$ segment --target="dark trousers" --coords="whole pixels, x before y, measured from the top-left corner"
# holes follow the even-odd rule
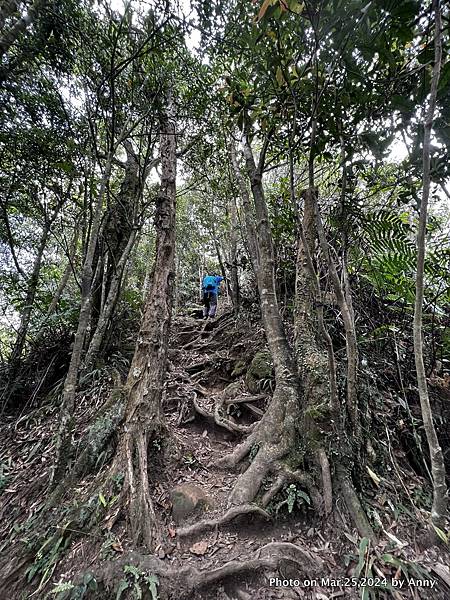
[[[210,292],[204,292],[203,297],[203,305],[204,303],[203,315],[205,318],[209,316],[210,317],[214,317],[216,313],[217,305],[217,294]]]

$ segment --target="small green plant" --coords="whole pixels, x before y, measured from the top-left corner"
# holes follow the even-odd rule
[[[282,507],[286,506],[289,514],[291,514],[296,506],[300,508],[311,505],[311,500],[308,494],[299,488],[295,484],[291,484],[283,489],[283,493],[284,497],[280,502],[275,505],[275,512],[277,515]]]
[[[82,583],[75,585],[71,582],[61,582],[54,585],[56,586],[45,595],[45,600],[84,600],[90,597],[90,593],[98,590],[98,585],[96,580],[92,573],[88,572],[84,575]]]
[[[120,600],[123,594],[126,590],[130,590],[133,599],[138,600],[142,599],[143,595],[142,584],[146,586],[151,595],[151,600],[158,600],[159,598],[157,588],[159,581],[155,575],[147,574],[141,571],[132,565],[125,565],[124,569],[123,569],[125,577],[120,580],[117,590],[115,600]]]
[[[114,505],[118,498],[118,495],[114,495],[107,498],[105,496],[102,492],[98,492],[98,503],[101,507],[106,508],[108,508]]]
[[[111,532],[107,532],[105,539],[102,544],[101,548],[100,553],[101,558],[106,559],[110,559],[117,555],[117,552],[121,550],[122,547],[119,538]]]
[[[0,463],[0,494],[3,492],[7,485],[8,481],[8,474],[9,470],[8,465],[4,464],[5,463]]]
[[[364,537],[360,542],[357,554],[349,555],[345,556],[345,563],[347,567],[352,561],[356,563],[351,577],[364,583],[361,587],[361,600],[378,600],[381,589],[388,590],[393,590],[392,581],[394,574],[396,579],[403,579],[407,581],[413,578],[421,580],[426,580],[431,579],[430,573],[425,569],[419,565],[411,561],[404,560],[388,553],[381,555],[371,547],[370,540]],[[376,586],[372,584],[376,582]]]
[[[63,534],[59,536],[52,536],[45,541],[36,553],[34,563],[28,567],[26,573],[27,581],[31,582],[37,575],[41,575],[38,590],[41,590],[51,578],[61,555],[70,539],[65,536],[63,531]]]
[[[256,456],[259,450],[259,444],[253,444],[250,450],[249,455],[250,462],[252,462]]]
[[[198,467],[200,464],[196,457],[192,454],[188,454],[184,456],[183,457],[183,461],[185,465],[192,467]]]

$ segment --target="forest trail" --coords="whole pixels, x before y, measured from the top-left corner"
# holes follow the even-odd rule
[[[187,535],[181,533],[195,527],[204,519],[210,521],[219,520],[229,510],[228,499],[237,474],[217,466],[217,461],[230,453],[261,416],[269,399],[268,393],[253,395],[245,388],[244,371],[239,373],[239,366],[249,362],[257,350],[261,349],[261,337],[251,335],[251,323],[237,323],[231,312],[224,312],[213,320],[203,321],[191,318],[179,319],[174,325],[170,355],[172,367],[169,371],[166,403],[168,424],[182,456],[174,465],[176,470],[169,474],[172,484],[195,484],[206,494],[211,503],[203,515],[194,515],[178,525],[172,522],[168,527],[177,534],[167,549],[171,561],[180,568],[189,564],[203,571],[210,571],[230,561],[250,562],[268,544],[283,543],[300,545],[313,556],[318,553],[324,561],[327,555],[329,572],[335,572],[337,566],[330,545],[304,513],[280,514],[278,520],[273,519],[273,506],[268,518],[262,514],[240,514],[229,522]],[[249,568],[250,574],[225,579],[223,586],[200,597],[243,600],[258,599],[264,600],[306,597],[304,591],[269,587],[269,577],[278,577],[277,572],[255,573]],[[242,428],[242,432],[228,430],[233,427]],[[312,577],[310,572],[304,572],[304,578]],[[289,559],[285,567],[289,574]],[[315,591],[321,593],[320,585]],[[297,569],[295,577],[300,577]]]
[[[253,358],[266,348],[260,322],[243,315],[237,323],[232,313],[225,309],[215,320],[204,321],[188,316],[175,317],[170,340],[168,376],[163,404],[168,433],[163,459],[154,461],[150,474],[152,494],[165,538],[156,551],[160,566],[172,572],[185,573],[187,568],[203,577],[216,577],[215,585],[197,585],[185,597],[201,600],[266,600],[303,599],[360,598],[358,591],[344,586],[322,585],[321,577],[334,579],[352,572],[360,559],[359,541],[347,516],[339,510],[328,520],[305,504],[296,506],[285,489],[268,506],[261,508],[261,496],[258,503],[236,509],[236,516],[227,501],[236,479],[236,472],[219,467],[216,463],[234,449],[263,414],[271,396],[271,381],[264,381],[260,394],[251,393],[246,387],[246,376]],[[53,433],[57,426],[57,414],[54,403],[50,402],[14,420],[9,419],[3,427],[0,453],[5,463],[8,454],[16,471],[2,498],[2,537],[27,535],[29,520],[42,504],[51,463],[49,458],[54,450]],[[69,580],[92,568],[101,572],[112,564],[133,564],[133,546],[127,537],[125,523],[121,520],[112,531],[100,523],[100,530],[91,534],[92,543],[87,548],[82,539],[72,544],[67,553],[55,558],[53,572],[37,598],[47,598],[50,583]],[[105,402],[108,378],[100,379],[92,388],[81,395],[79,405],[80,440],[85,429]],[[172,492],[179,486],[193,486],[207,500],[201,511],[193,510],[176,520]],[[418,551],[417,540],[406,540],[407,548],[389,551],[432,566],[446,562],[434,548]],[[270,586],[270,578],[281,577],[286,579],[317,580],[312,588]],[[254,567],[265,553],[277,551],[284,555],[277,567]],[[429,596],[429,590],[418,591],[416,597],[446,600],[448,591],[441,580],[441,591]],[[390,532],[404,541],[404,530],[399,534],[394,522]],[[293,550],[303,553],[300,562],[292,554]],[[223,568],[231,568],[231,576],[222,573]],[[1,600],[10,600],[11,596],[0,593]],[[80,494],[89,480],[75,491]]]

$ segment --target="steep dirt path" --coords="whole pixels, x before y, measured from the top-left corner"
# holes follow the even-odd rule
[[[183,452],[173,474],[173,484],[189,483],[198,486],[212,500],[209,510],[201,516],[197,515],[180,524],[170,523],[170,530],[179,531],[204,519],[214,520],[223,516],[228,511],[227,500],[236,478],[236,473],[220,470],[215,463],[227,453],[242,439],[242,435],[215,424],[213,417],[215,406],[231,384],[237,389],[240,396],[250,395],[239,378],[233,375],[233,368],[237,361],[248,360],[249,347],[242,343],[244,336],[241,325],[236,325],[230,315],[226,314],[212,322],[207,322],[191,319],[176,323],[171,353],[172,366],[168,386],[167,401],[169,426]],[[293,543],[307,541],[312,553],[323,553],[329,546],[324,539],[315,536],[315,530],[306,515],[284,514],[280,511],[279,520],[267,519],[261,514],[244,514],[224,525],[189,536],[175,536],[167,558],[172,563],[184,566],[188,563],[202,570],[210,570],[229,561],[248,562],[261,547],[274,542]],[[269,587],[269,578],[278,574],[269,572],[224,579],[223,586],[211,588],[198,595],[203,598],[273,599],[306,597],[297,589]],[[258,407],[255,411],[243,410],[241,417],[231,418],[234,425],[247,427],[257,420]],[[337,566],[330,555],[329,570]],[[311,573],[303,573],[305,578]]]

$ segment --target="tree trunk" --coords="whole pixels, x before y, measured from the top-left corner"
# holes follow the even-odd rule
[[[294,321],[294,344],[298,370],[302,381],[303,401],[307,414],[309,408],[315,413],[314,407],[327,407],[330,400],[328,362],[327,355],[320,346],[317,337],[319,333],[318,317],[316,312],[320,299],[317,292],[318,284],[313,262],[315,251],[316,234],[315,213],[313,196],[314,190],[308,189],[303,193],[304,202],[303,221],[301,231],[304,235],[299,235],[297,255]],[[307,429],[314,428],[314,422],[306,423]]]
[[[243,201],[252,262],[256,263],[256,256],[258,256],[258,266],[256,273],[263,323],[269,348],[274,365],[276,386],[272,400],[264,416],[250,435],[230,456],[225,458],[221,463],[235,465],[253,450],[257,449],[256,455],[246,470],[238,478],[229,500],[234,504],[248,503],[254,500],[266,476],[280,468],[280,461],[295,445],[296,429],[300,408],[298,385],[291,354],[284,330],[277,300],[275,284],[272,236],[262,184],[262,171],[265,150],[261,156],[257,168],[250,143],[246,137],[244,144],[244,154],[254,202],[256,221],[256,231],[253,225],[253,217],[248,199],[243,193]],[[246,189],[244,184],[241,188],[241,194]]]
[[[101,348],[104,337],[109,324],[120,293],[121,285],[127,261],[135,242],[137,234],[136,229],[131,232],[127,245],[124,249],[121,258],[116,266],[114,274],[110,282],[109,289],[104,305],[103,309],[98,319],[94,333],[91,338],[84,362],[84,369],[87,370],[94,362]]]
[[[137,235],[136,222],[138,209],[148,171],[144,170],[143,176],[139,178],[139,161],[135,155],[130,142],[124,142],[127,154],[127,160],[125,168],[125,174],[117,201],[111,208],[102,234],[105,239],[107,251],[104,257],[105,266],[102,279],[102,300],[99,313],[95,323],[94,332],[90,340],[84,363],[85,370],[92,365],[100,351],[104,340],[106,331],[110,323],[119,297],[127,261],[134,245]],[[96,285],[100,285],[99,280]]]
[[[256,238],[256,232],[250,199],[246,184],[237,160],[235,147],[233,141],[230,144],[230,155],[234,173],[238,186],[243,206],[245,227],[247,234],[248,252],[255,276],[257,275],[259,259],[258,256],[258,250]]]
[[[161,403],[166,372],[167,353],[174,291],[176,192],[176,131],[170,102],[167,114],[162,118],[160,145],[162,174],[160,191],[156,203],[155,219],[156,239],[156,252],[150,287],[147,296],[140,330],[126,385],[127,404],[124,430],[113,467],[113,473],[125,470],[125,479],[122,494],[123,501],[128,503],[128,514],[131,532],[135,544],[144,543],[149,550],[154,550],[161,536],[150,494],[148,454],[155,452],[162,440],[164,427]]]
[[[74,268],[74,262],[76,254],[79,235],[79,227],[76,225],[74,234],[68,256],[68,262],[62,277],[46,313],[46,320],[53,315],[57,308],[60,300],[63,294]]]
[[[43,255],[45,250],[52,221],[46,221],[44,224],[33,266],[31,274],[29,278],[24,308],[21,315],[21,321],[10,359],[11,364],[20,359],[25,345],[32,312],[38,284]]]
[[[104,197],[110,177],[114,150],[112,148],[108,155],[97,198],[94,208],[90,232],[85,255],[81,279],[81,304],[77,329],[74,340],[70,362],[64,385],[56,449],[56,460],[52,478],[52,484],[56,483],[62,478],[71,459],[73,431],[74,427],[73,416],[75,405],[75,398],[84,342],[91,315],[92,299],[93,263],[101,220]]]
[[[237,257],[237,233],[238,229],[237,210],[235,198],[231,198],[229,205],[230,213],[230,261],[231,297],[235,316],[237,317],[239,313],[240,297],[238,272]]]
[[[347,407],[353,429],[354,439],[359,448],[362,441],[361,439],[360,420],[358,402],[358,395],[357,372],[359,357],[355,327],[352,308],[347,301],[345,291],[341,283],[333,257],[331,255],[330,248],[325,234],[315,191],[312,196],[314,202],[316,218],[316,223],[320,246],[329,271],[334,293],[343,319],[346,339],[347,361]]]
[[[435,17],[435,32],[434,37],[435,57],[429,104],[424,127],[423,154],[423,188],[419,219],[419,226],[417,238],[418,253],[417,260],[416,291],[413,332],[415,361],[422,416],[430,454],[433,483],[433,499],[431,517],[434,526],[445,527],[445,523],[447,511],[447,492],[444,459],[435,428],[429,397],[423,353],[422,317],[424,293],[424,276],[426,241],[427,214],[431,180],[430,173],[430,143],[442,57],[441,16],[439,0],[433,0],[433,6]]]

